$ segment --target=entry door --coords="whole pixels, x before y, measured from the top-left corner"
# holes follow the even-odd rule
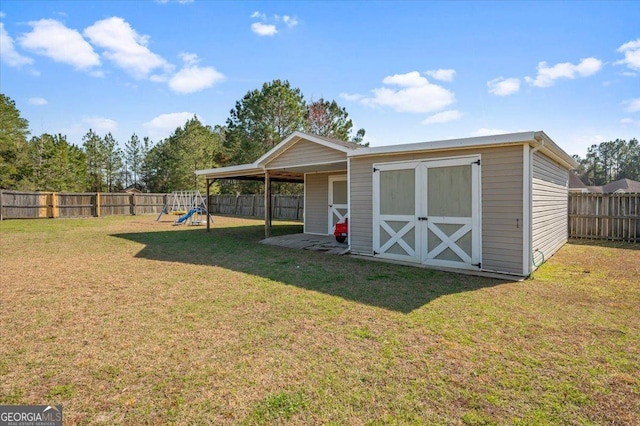
[[[373,174],[374,194],[374,221],[373,225],[374,255],[386,258],[454,268],[480,269],[480,210],[479,157],[469,157],[406,163],[375,165]]]
[[[334,230],[335,224],[345,219],[348,215],[347,176],[329,176],[329,188],[328,199],[329,203],[328,208],[328,226],[329,224],[328,234],[333,234]]]
[[[422,243],[422,263],[437,266],[471,269],[480,269],[480,246],[479,159],[475,160],[467,158],[423,162],[421,194],[423,215],[419,217]]]

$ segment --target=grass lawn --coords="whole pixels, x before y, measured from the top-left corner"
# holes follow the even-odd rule
[[[443,424],[537,424],[640,424],[640,246],[620,243],[570,242],[525,282],[501,281],[257,244],[264,232],[260,221],[218,216],[209,235],[200,227],[177,227],[149,216],[72,220],[18,220],[0,222],[0,404],[63,404],[66,425],[87,424]],[[274,234],[302,231],[300,224],[276,223]]]

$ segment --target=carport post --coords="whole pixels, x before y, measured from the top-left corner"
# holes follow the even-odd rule
[[[215,179],[211,179],[207,178],[206,181],[206,204],[207,208],[206,215],[206,220],[207,226],[205,231],[210,232],[210,218],[211,212],[210,193],[210,189],[211,185],[215,182]]]
[[[264,202],[265,208],[265,238],[268,238],[270,236],[271,218],[271,182],[269,172],[265,169],[265,198]]]

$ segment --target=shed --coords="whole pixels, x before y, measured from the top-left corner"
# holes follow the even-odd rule
[[[364,147],[352,143],[295,132],[252,164],[197,171],[198,175],[206,176],[208,187],[217,178],[265,180],[265,206],[270,203],[270,181],[291,181],[304,183],[304,233],[331,234],[335,223],[345,217],[349,217],[349,247],[352,254],[436,268],[527,276],[561,247],[567,240],[567,212],[569,171],[577,166],[576,162],[542,131],[489,136],[377,147]],[[265,208],[265,229],[267,236],[271,220],[269,216],[270,208]]]

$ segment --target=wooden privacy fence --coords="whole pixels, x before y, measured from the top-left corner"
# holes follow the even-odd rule
[[[226,214],[231,215],[253,217],[264,217],[264,200],[265,198],[263,194],[257,194],[253,195],[210,195],[211,214]],[[304,199],[303,195],[272,195],[272,217],[278,219],[302,220],[304,213]]]
[[[69,218],[96,217],[114,215],[132,215],[160,213],[166,200],[167,194],[147,193],[71,193],[0,191],[0,219],[43,218]]]
[[[2,191],[0,193],[0,219],[45,218],[68,218],[97,217],[115,215],[126,215],[159,214],[167,200],[171,201],[171,194],[145,193],[69,193]],[[211,214],[223,214],[252,217],[264,217],[264,195],[210,195]],[[272,217],[279,219],[302,220],[303,216],[304,200],[303,195],[272,195]]]
[[[640,242],[640,193],[601,194],[587,193],[569,193],[569,237],[576,238],[603,239],[636,242]]]

